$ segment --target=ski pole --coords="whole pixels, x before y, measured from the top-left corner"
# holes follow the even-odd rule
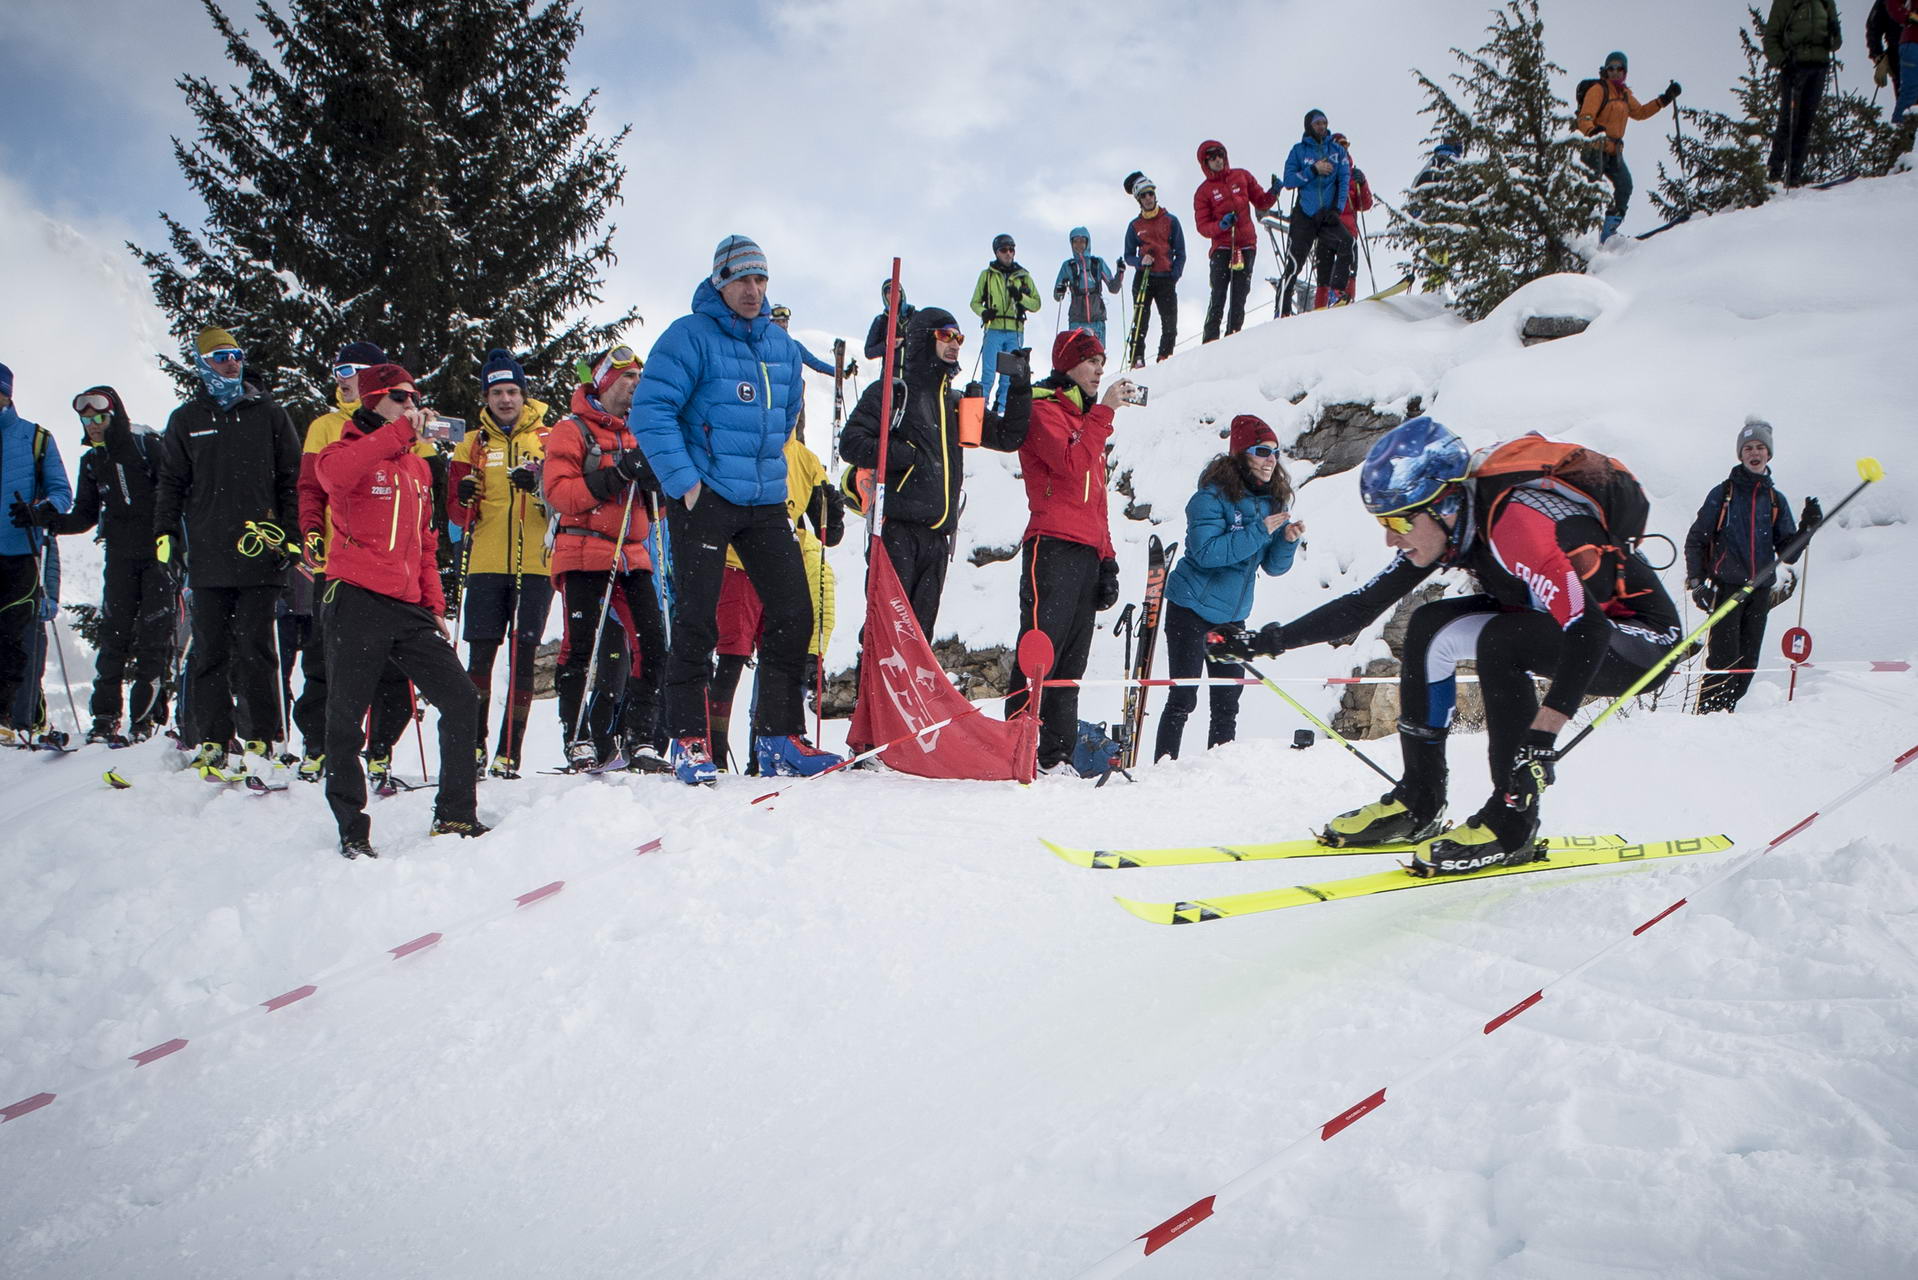
[[[1251,664],[1241,659],[1233,659],[1261,684],[1279,696],[1302,716],[1328,737],[1337,742],[1395,787],[1399,785],[1400,780],[1381,767],[1350,741],[1314,714],[1300,702]]]
[[[567,743],[569,747],[579,741],[579,726],[585,721],[587,704],[594,699],[593,685],[599,660],[601,638],[623,555],[634,499],[639,487],[636,482],[629,484],[619,529],[608,570],[608,579],[595,627],[589,638],[589,659],[581,692],[580,703],[568,732]]]
[[[1859,458],[1856,465],[1861,481],[1812,529],[1799,531],[1774,560],[1737,591],[1722,601],[1703,621],[1607,706],[1605,710],[1555,754],[1560,760],[1608,719],[1628,700],[1634,697],[1684,656],[1700,637],[1744,603],[1761,587],[1766,587],[1787,558],[1795,560],[1808,545],[1812,537],[1870,485],[1884,478],[1884,468],[1875,458]]]

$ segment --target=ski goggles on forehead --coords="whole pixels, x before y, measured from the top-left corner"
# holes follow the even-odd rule
[[[944,326],[933,331],[932,336],[936,341],[962,346],[966,339],[962,330],[952,326]]]
[[[72,403],[74,411],[84,417],[90,414],[108,414],[111,409],[111,402],[105,395],[97,393],[84,393],[75,397]]]
[[[790,319],[792,313],[789,307],[781,306],[776,306],[771,309],[771,318],[778,320]]]
[[[643,368],[642,362],[635,351],[628,345],[622,344],[613,348],[595,363],[582,359],[577,362],[575,368],[581,383],[596,387],[612,372],[636,367]]]
[[[353,378],[366,369],[368,365],[353,363],[344,363],[334,366],[333,371],[335,378],[343,382]]]

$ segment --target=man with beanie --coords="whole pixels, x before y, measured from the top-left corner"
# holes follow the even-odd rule
[[[1210,343],[1219,337],[1222,317],[1226,336],[1238,332],[1243,324],[1245,303],[1257,250],[1257,215],[1276,204],[1277,183],[1270,190],[1261,188],[1247,170],[1231,167],[1225,146],[1216,140],[1205,140],[1197,150],[1203,178],[1194,195],[1195,226],[1212,242],[1209,258],[1211,295],[1201,341]]]
[[[1116,411],[1133,385],[1124,378],[1115,381],[1096,405],[1105,359],[1103,345],[1084,329],[1059,333],[1053,344],[1050,375],[1033,389],[1029,430],[1018,454],[1031,516],[1022,537],[1019,636],[1037,628],[1050,639],[1055,657],[1045,679],[1076,679],[1083,675],[1093,635],[1095,613],[1111,608],[1119,596],[1119,572],[1108,530],[1105,451]],[[1041,727],[1036,759],[1041,773],[1073,774],[1071,758],[1077,735],[1077,687],[1045,688],[1040,698]],[[1015,667],[1006,712],[1009,719],[1027,706],[1026,676]]]
[[[192,766],[208,781],[240,781],[247,776],[244,762],[228,762],[228,747],[238,726],[248,751],[265,757],[282,735],[279,677],[274,651],[275,606],[286,581],[286,562],[279,553],[249,554],[262,524],[282,530],[295,527],[300,445],[287,412],[244,376],[244,352],[229,332],[211,326],[198,333],[193,361],[202,389],[172,413],[164,436],[154,513],[157,559],[170,565],[184,555],[191,623],[188,702],[182,742],[200,744]]]
[[[98,529],[105,552],[95,678],[90,707],[93,722],[86,741],[122,746],[145,739],[166,722],[179,597],[179,570],[154,558],[153,513],[161,450],[160,438],[144,427],[134,428],[115,388],[96,384],[74,398],[73,407],[81,422],[83,448],[76,470],[79,483],[72,511],[49,527],[62,536]],[[122,688],[131,668],[132,686],[129,732],[121,734]]]
[[[1024,348],[1023,329],[1026,315],[1039,309],[1041,302],[1036,283],[1028,270],[1016,261],[1016,245],[1010,234],[998,234],[992,242],[994,260],[979,273],[970,307],[984,322],[980,375],[983,379],[989,409],[1004,414],[1011,380],[998,373],[998,356]]]
[[[546,534],[549,513],[541,494],[540,479],[547,433],[547,405],[526,395],[525,371],[506,349],[490,350],[479,374],[483,400],[476,423],[455,448],[449,471],[447,503],[448,522],[462,530],[462,630],[469,647],[467,670],[479,698],[476,762],[484,764],[493,670],[498,650],[510,634],[508,700],[490,773],[498,779],[518,778],[525,729],[533,698],[534,658],[545,631],[553,594]]]
[[[1725,482],[1708,492],[1685,539],[1687,587],[1695,604],[1708,614],[1774,562],[1801,527],[1814,528],[1823,516],[1818,500],[1807,497],[1801,519],[1795,523],[1786,497],[1776,489],[1769,470],[1773,441],[1773,427],[1761,419],[1749,418],[1735,439],[1738,462]],[[1711,632],[1705,662],[1714,673],[1701,681],[1697,710],[1701,713],[1732,711],[1751,685],[1751,669],[1760,660],[1771,600],[1769,591],[1759,591],[1714,626]]]
[[[1136,200],[1140,212],[1128,226],[1121,263],[1138,271],[1133,291],[1130,342],[1127,356],[1130,368],[1143,368],[1150,307],[1157,307],[1161,331],[1156,358],[1162,361],[1171,355],[1177,342],[1178,310],[1176,287],[1185,267],[1186,251],[1182,227],[1176,216],[1160,207],[1153,180],[1137,170],[1125,179],[1125,190]]]
[[[18,415],[13,403],[14,375],[6,365],[0,363],[0,502],[5,502],[11,519],[0,525],[0,728],[10,731],[6,736],[14,739],[32,730],[38,717],[17,715],[14,707],[23,689],[37,685],[41,660],[34,632],[42,625],[42,556],[50,544],[47,530],[72,507],[72,494],[55,440],[46,429]]]
[[[333,366],[335,408],[313,420],[307,430],[300,462],[299,511],[302,565],[298,571],[311,577],[314,600],[325,595],[325,559],[334,539],[326,495],[314,468],[319,454],[342,437],[353,413],[360,407],[358,380],[364,369],[389,362],[386,353],[374,343],[356,340],[340,348]],[[324,777],[328,684],[325,662],[324,611],[316,607],[301,655],[303,687],[293,709],[293,718],[302,735],[303,751],[297,774],[300,780],[317,784]],[[413,718],[406,678],[390,664],[381,676],[374,695],[364,751],[376,790],[385,795],[394,788],[391,771],[393,749]],[[415,445],[415,453],[430,463],[438,455],[432,443],[422,440]]]
[[[1117,294],[1122,287],[1124,264],[1115,275],[1104,259],[1091,254],[1089,229],[1081,226],[1072,228],[1069,234],[1070,257],[1063,261],[1056,277],[1053,295],[1056,302],[1064,299],[1070,290],[1071,296],[1066,319],[1068,327],[1087,329],[1105,344],[1106,306],[1102,290]]]
[[[1303,135],[1287,155],[1283,183],[1299,192],[1288,226],[1288,261],[1280,287],[1282,317],[1293,315],[1295,298],[1294,282],[1317,247],[1316,267],[1319,284],[1327,288],[1327,305],[1339,305],[1350,297],[1349,253],[1355,246],[1343,222],[1350,203],[1352,166],[1348,153],[1331,137],[1325,112],[1314,109],[1305,114]]]
[[[327,708],[326,797],[337,823],[343,857],[378,856],[371,843],[365,780],[357,754],[363,736],[361,727],[387,665],[396,665],[439,712],[439,782],[431,835],[481,836],[489,829],[476,815],[477,700],[453,648],[443,616],[445,601],[434,553],[433,478],[427,463],[414,452],[421,428],[436,415],[422,408],[412,375],[397,365],[381,362],[359,372],[357,388],[360,402],[339,438],[320,453],[313,467],[324,490],[335,536],[328,555],[328,583],[321,606],[330,680]]]
[[[728,544],[734,548],[764,606],[766,617],[754,746],[762,773],[812,775],[838,764],[840,757],[814,748],[803,738],[806,650],[813,623],[803,561],[788,518],[785,445],[800,412],[803,370],[795,341],[772,322],[766,296],[769,264],[756,242],[733,234],[718,244],[710,274],[695,289],[691,313],[675,321],[655,344],[628,421],[664,497],[673,556],[673,641],[666,666],[664,708],[676,776],[688,784],[708,784],[717,779],[708,744],[707,695],[716,640],[716,613]]]
[[[869,327],[863,353],[869,361],[883,361],[885,354],[885,342],[890,304],[891,279],[881,280],[880,291],[882,308]],[[903,286],[900,292],[899,314],[896,323],[895,345],[902,340],[915,309],[907,300]]]
[[[1624,136],[1628,120],[1646,120],[1679,98],[1681,87],[1676,81],[1670,82],[1663,94],[1641,105],[1627,85],[1628,60],[1623,52],[1614,51],[1607,56],[1597,80],[1584,82],[1574,128],[1594,140],[1584,156],[1587,164],[1597,176],[1611,181],[1614,193],[1601,229],[1601,244],[1618,231],[1633,191],[1633,180],[1624,158]]]

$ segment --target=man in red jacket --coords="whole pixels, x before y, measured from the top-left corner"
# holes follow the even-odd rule
[[[1093,634],[1095,613],[1113,607],[1119,595],[1118,567],[1108,533],[1105,452],[1116,409],[1134,385],[1122,377],[1096,403],[1105,363],[1104,346],[1087,330],[1061,332],[1053,343],[1052,374],[1033,388],[1029,429],[1019,455],[1031,515],[1022,540],[1019,635],[1038,627],[1051,640],[1055,659],[1047,677],[1073,680],[1083,675]],[[1072,774],[1071,758],[1077,735],[1077,688],[1045,688],[1041,697],[1041,727],[1037,756],[1040,772]],[[1025,676],[1014,668],[1007,716],[1023,710],[1028,700]]]
[[[1197,150],[1204,177],[1194,196],[1195,225],[1212,242],[1209,257],[1211,295],[1202,340],[1209,343],[1219,337],[1222,315],[1227,336],[1237,332],[1243,325],[1245,303],[1257,250],[1257,214],[1274,206],[1277,192],[1260,187],[1248,171],[1231,167],[1224,144],[1208,139]]]
[[[322,605],[329,687],[326,710],[326,797],[338,824],[343,857],[377,856],[370,842],[365,779],[358,756],[363,722],[386,664],[391,661],[411,680],[422,696],[439,710],[440,781],[432,833],[479,837],[489,829],[476,816],[478,698],[458,659],[444,620],[445,602],[435,556],[432,475],[427,463],[412,452],[422,424],[437,415],[421,407],[412,376],[396,364],[375,364],[359,374],[360,402],[337,441],[322,450],[313,468],[325,492],[334,532],[326,567],[328,582]]]

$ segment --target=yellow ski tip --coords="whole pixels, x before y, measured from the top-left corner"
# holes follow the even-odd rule
[[[1861,479],[1868,483],[1882,481],[1886,475],[1881,463],[1874,458],[1865,457],[1858,460],[1857,467]]]
[[[1115,897],[1115,901],[1127,911],[1139,918],[1155,924],[1169,925],[1177,922],[1175,917],[1176,909],[1175,904],[1143,902],[1123,897]]]
[[[1061,845],[1040,837],[1040,843],[1057,856],[1072,865],[1089,868],[1094,865],[1090,855],[1087,851]]]

